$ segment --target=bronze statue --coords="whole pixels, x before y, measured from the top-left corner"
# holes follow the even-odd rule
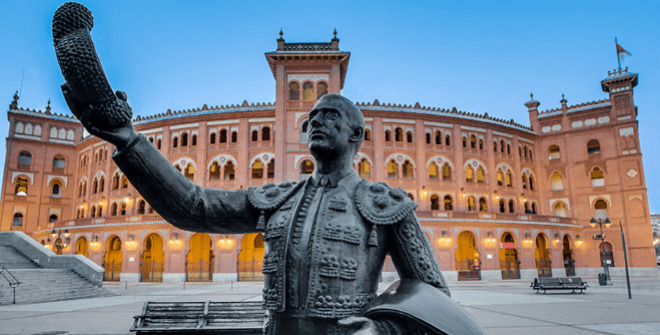
[[[265,244],[263,304],[268,312],[265,334],[465,334],[483,333],[481,328],[448,298],[449,290],[436,262],[432,249],[415,215],[416,205],[403,189],[393,189],[383,182],[375,184],[359,178],[351,163],[362,143],[365,125],[362,113],[351,101],[338,94],[327,94],[320,98],[309,114],[309,148],[317,163],[313,176],[299,183],[288,182],[236,190],[205,189],[190,182],[142,135],[137,134],[130,121],[125,123],[127,95],[120,91],[110,100],[108,95],[90,91],[81,81],[100,82],[106,93],[109,86],[103,78],[81,79],[76,66],[88,66],[75,62],[77,49],[61,47],[61,25],[84,20],[66,19],[56,13],[58,33],[56,40],[57,55],[67,82],[61,87],[69,107],[90,133],[115,145],[113,159],[149,204],[170,223],[182,229],[210,233],[264,233]],[[402,280],[398,288],[377,298],[378,280],[386,254],[390,254]],[[67,3],[66,13],[77,12],[82,5]],[[92,72],[103,74],[99,61],[90,66]],[[90,17],[86,34],[77,32],[75,38],[89,39]],[[95,95],[107,100],[102,104],[93,99]]]

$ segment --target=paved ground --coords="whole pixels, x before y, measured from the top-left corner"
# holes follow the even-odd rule
[[[625,277],[613,277],[613,287],[599,287],[596,278],[585,278],[591,285],[585,295],[561,294],[536,295],[531,289],[527,280],[498,282],[462,282],[451,285],[453,299],[462,306],[485,328],[488,334],[499,335],[532,334],[536,335],[555,334],[660,334],[660,277],[632,278],[632,300],[628,300]],[[69,334],[128,334],[134,315],[139,314],[144,302],[149,300],[168,301],[260,301],[261,284],[253,283],[186,284],[185,288],[180,284],[127,284],[107,283],[105,287],[121,295],[113,297],[73,300],[39,304],[0,306],[0,334],[33,334],[46,335]]]

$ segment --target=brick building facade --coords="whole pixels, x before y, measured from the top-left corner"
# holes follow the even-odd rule
[[[621,242],[617,237],[619,220],[626,235],[629,261],[633,274],[655,271],[654,250],[633,95],[638,75],[619,68],[600,82],[607,99],[570,106],[563,97],[559,108],[541,112],[533,96],[527,103],[531,127],[489,116],[437,108],[373,102],[358,104],[366,119],[365,139],[354,164],[361,177],[403,188],[419,205],[417,214],[433,246],[438,262],[448,280],[494,280],[542,276],[595,275],[601,268],[600,240],[591,240],[598,230],[588,225],[591,217],[608,218],[616,224],[607,230],[605,257],[612,263],[615,275],[624,263]],[[177,230],[152,211],[111,159],[113,145],[87,135],[74,117],[66,115],[21,108],[15,95],[8,112],[9,129],[2,195],[0,230],[23,230],[57,253],[81,253],[106,268],[106,280],[155,281],[259,280],[263,250],[262,235],[208,235]],[[184,175],[203,187],[235,189],[304,178],[313,171],[314,161],[307,149],[307,113],[322,94],[342,92],[351,53],[340,50],[336,36],[330,43],[288,43],[278,38],[276,51],[265,53],[276,83],[276,103],[211,106],[135,118],[136,131],[144,134]],[[395,271],[388,261],[383,272],[386,277]]]

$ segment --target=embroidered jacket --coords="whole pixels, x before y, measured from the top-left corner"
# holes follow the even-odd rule
[[[414,213],[416,206],[402,189],[391,189],[387,184],[361,180],[354,172],[338,181],[335,187],[321,187],[323,192],[312,229],[308,246],[311,251],[308,281],[298,316],[336,319],[360,314],[364,306],[376,297],[378,280],[386,255],[390,254],[401,278],[418,279],[449,294],[446,284],[438,267],[431,247]],[[265,280],[263,296],[265,309],[275,312],[289,314],[287,298],[299,299],[301,294],[287,294],[288,276],[295,276],[297,269],[287,267],[287,263],[292,227],[309,181],[298,183],[267,184],[262,187],[245,190],[228,190],[206,189],[193,184],[171,165],[141,134],[138,139],[113,156],[116,163],[151,206],[170,223],[182,229],[213,233],[240,233],[263,232],[266,245],[263,269]]]

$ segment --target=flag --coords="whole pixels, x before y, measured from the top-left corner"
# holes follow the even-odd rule
[[[631,56],[631,53],[630,53],[624,49],[617,43],[616,44],[616,48],[618,56],[623,60],[625,55]]]

